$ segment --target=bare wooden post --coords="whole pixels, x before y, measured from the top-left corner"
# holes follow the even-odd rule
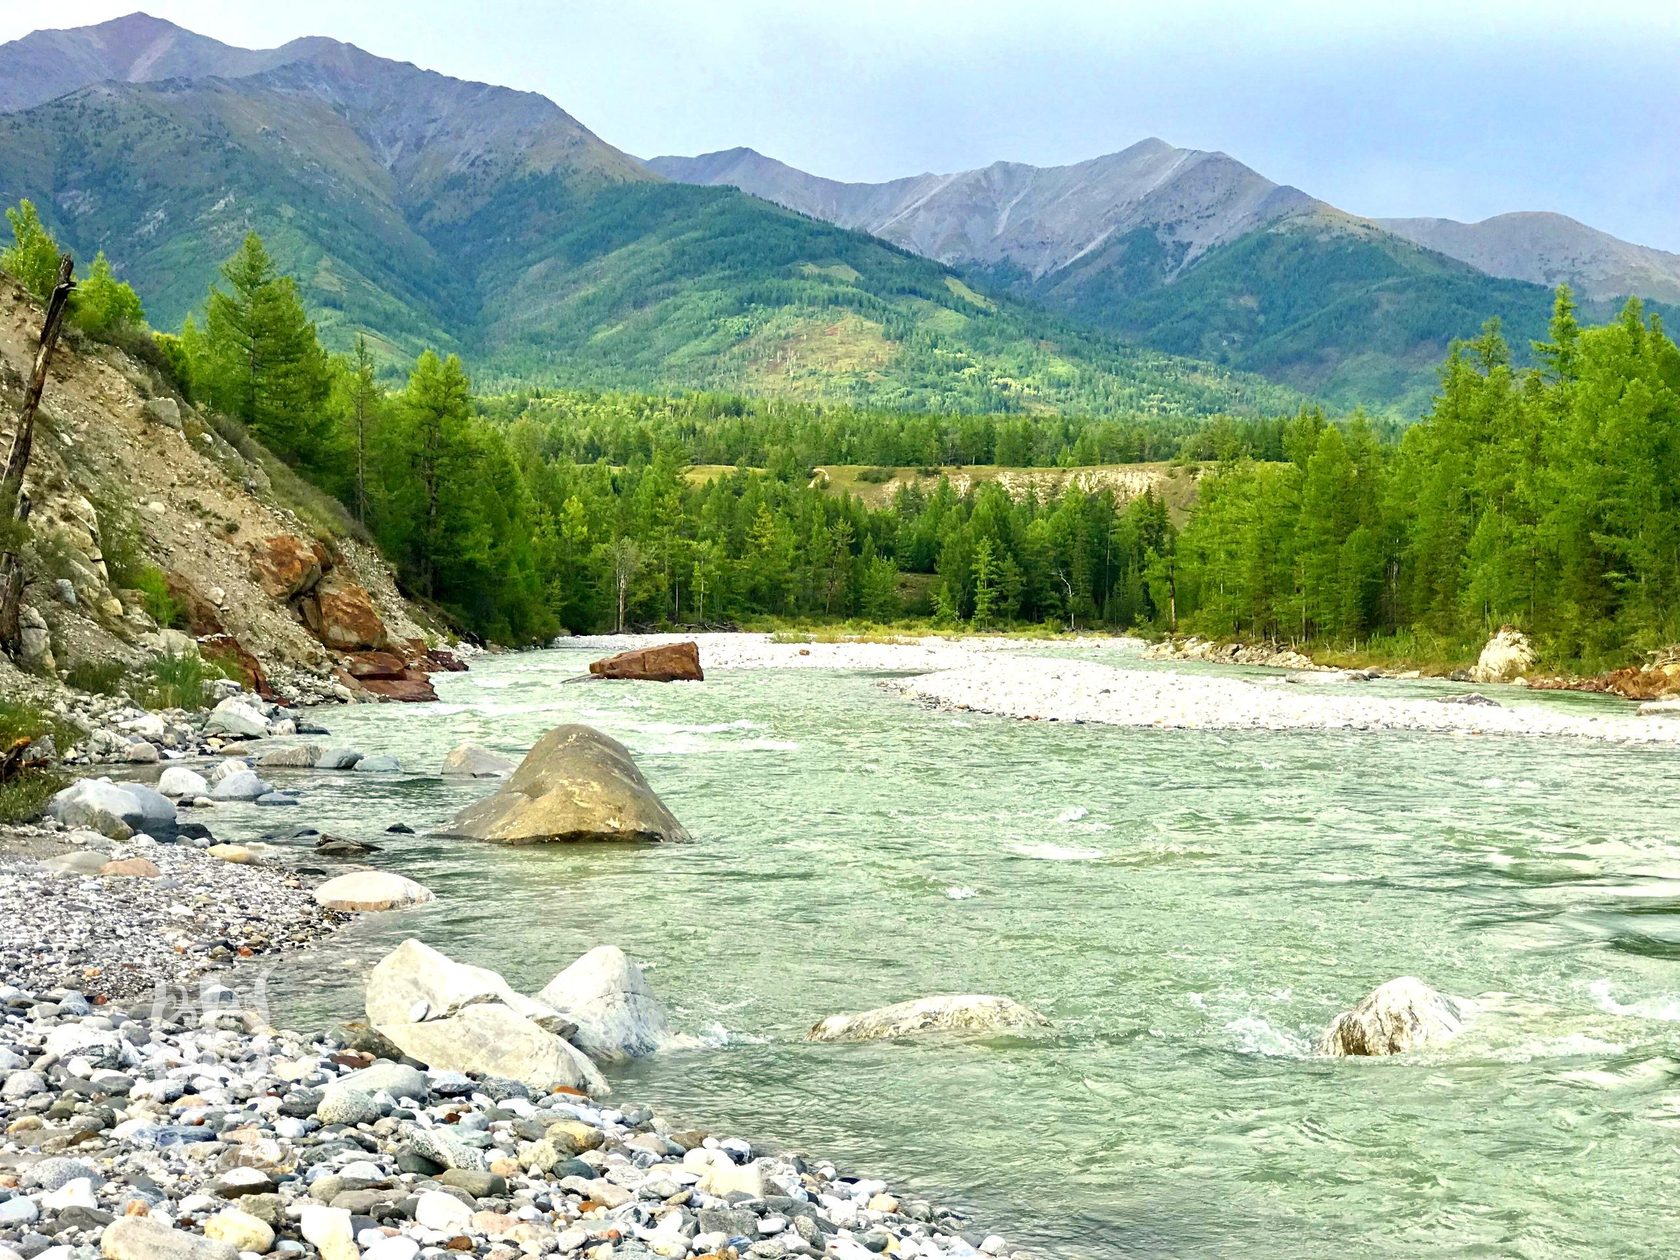
[[[72,288],[73,258],[65,253],[60,260],[56,285],[51,293],[28,386],[9,453],[0,478],[0,528],[6,531],[4,552],[0,552],[0,647],[15,655],[20,645],[20,610],[24,582],[20,554],[22,529],[31,506],[23,487],[33,444],[34,423],[50,362],[61,330]]]

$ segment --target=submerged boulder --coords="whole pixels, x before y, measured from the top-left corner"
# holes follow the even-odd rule
[[[607,841],[682,842],[691,839],[686,830],[657,797],[622,744],[587,725],[568,724],[547,732],[497,792],[459,812],[442,834],[514,844]]]
[[[489,778],[508,778],[517,767],[512,760],[474,743],[461,743],[447,753],[443,762],[441,772],[444,777]]]
[[[561,1034],[572,1026],[546,1005],[516,993],[500,975],[488,969],[461,964],[411,938],[378,963],[368,978],[366,1011],[376,1031],[406,1054],[436,1070],[469,1072],[519,1081],[534,1089],[548,1090],[558,1086],[599,1095],[610,1091],[594,1064]]]
[[[660,682],[704,680],[697,642],[688,641],[626,651],[591,663],[589,668],[590,674],[601,678]]]
[[[651,1054],[671,1037],[667,1018],[640,968],[615,946],[599,946],[589,951],[555,977],[538,995],[538,999],[562,1014],[577,1030],[570,1036],[573,1043],[598,1062],[615,1062]]]
[[[832,1015],[812,1026],[807,1035],[807,1040],[829,1042],[856,1042],[922,1035],[1011,1032],[1048,1027],[1049,1019],[1009,998],[992,995],[958,995],[933,997],[907,1001],[861,1013]]]
[[[1414,977],[1401,977],[1377,987],[1356,1007],[1335,1017],[1320,1042],[1320,1053],[1338,1056],[1386,1056],[1444,1043],[1459,1032],[1464,1018],[1460,1003],[1435,991]]]
[[[1510,681],[1521,676],[1536,663],[1536,654],[1527,636],[1514,627],[1507,625],[1501,627],[1483,648],[1477,663],[1469,672],[1470,682],[1489,683]]]

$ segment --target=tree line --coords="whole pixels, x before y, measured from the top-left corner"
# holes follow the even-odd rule
[[[482,638],[523,644],[560,632],[790,618],[932,619],[990,627],[1025,624],[1144,629],[1305,643],[1366,644],[1396,635],[1424,635],[1462,649],[1506,621],[1540,635],[1558,660],[1607,663],[1680,638],[1680,350],[1636,301],[1604,327],[1583,328],[1565,288],[1532,368],[1518,368],[1497,324],[1450,352],[1431,413],[1401,434],[1356,414],[1334,419],[1313,408],[1273,419],[1086,421],[1062,416],[930,415],[698,394],[669,397],[584,391],[534,391],[477,399],[460,358],[425,352],[395,384],[364,338],[348,356],[327,353],[294,288],[253,233],[224,267],[198,318],[155,340],[166,366],[193,402],[236,418],[304,476],[339,499],[390,559],[404,588]],[[943,477],[927,490],[909,484],[878,506],[812,482],[813,465],[1059,464],[1166,458],[1198,462],[1196,501],[1177,516],[1153,493],[1125,501],[1110,491],[1013,495],[983,479],[961,494]],[[39,222],[20,208],[3,265],[21,276]],[[83,286],[77,297],[92,318],[112,305]],[[139,302],[122,299],[116,327],[140,323]]]

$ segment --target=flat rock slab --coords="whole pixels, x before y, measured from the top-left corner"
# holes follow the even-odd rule
[[[1018,1032],[1049,1027],[1047,1018],[1007,997],[988,995],[957,995],[917,999],[852,1015],[833,1015],[812,1026],[806,1039],[824,1042],[859,1042],[911,1036]]]
[[[689,641],[626,651],[591,663],[589,668],[590,674],[601,678],[659,682],[704,680],[697,643]]]

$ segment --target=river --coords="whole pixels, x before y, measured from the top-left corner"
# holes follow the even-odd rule
[[[1161,1255],[1670,1255],[1680,1207],[1673,1166],[1680,1102],[1680,865],[1674,845],[1673,752],[1562,739],[1126,730],[934,712],[881,687],[878,673],[751,669],[715,672],[705,685],[561,684],[597,652],[563,649],[489,659],[439,681],[440,704],[323,710],[336,742],[398,755],[411,774],[301,776],[302,810],[220,807],[212,822],[225,839],[304,824],[385,843],[376,860],[435,889],[434,905],[359,921],[320,951],[282,963],[270,984],[278,1018],[308,1028],[358,1013],[361,968],[408,934],[534,990],[590,945],[614,942],[643,963],[679,1027],[701,1043],[609,1074],[617,1092],[681,1120],[787,1144],[957,1206],[1037,1255],[1075,1260]],[[435,777],[444,750],[467,739],[519,756],[549,726],[588,721],[624,741],[696,842],[682,847],[509,849],[423,834],[487,787]],[[1052,1018],[1051,1035],[974,1042],[811,1046],[802,1033],[818,1017],[942,991],[1006,993]],[[1326,1060],[1312,1050],[1327,1021],[1382,981],[1408,973],[1479,1004],[1469,1028],[1446,1050],[1379,1061]],[[1566,697],[1549,703],[1614,706],[1601,698]],[[381,835],[400,820],[422,835]],[[1152,667],[1114,650],[1110,663]]]

